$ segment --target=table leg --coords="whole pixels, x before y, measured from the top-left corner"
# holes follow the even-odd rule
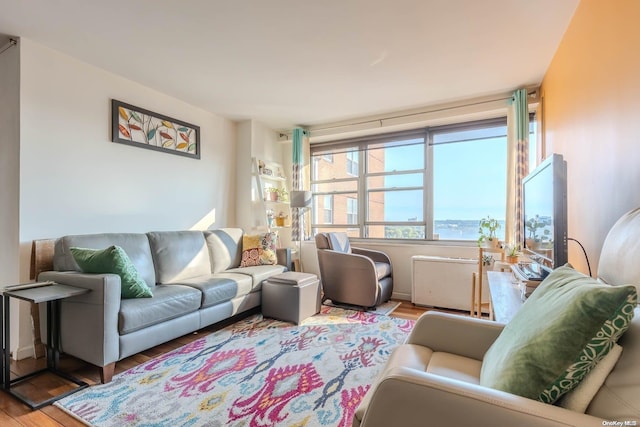
[[[55,300],[51,301],[52,305],[51,308],[53,312],[52,317],[53,323],[51,327],[53,329],[51,333],[52,341],[51,347],[53,350],[53,368],[56,369],[58,368],[60,352],[60,312],[61,300]]]
[[[4,387],[4,380],[5,376],[4,367],[5,366],[4,359],[5,340],[4,327],[4,322],[3,297],[0,297],[0,328],[1,338],[0,342],[2,354],[0,356],[0,387]]]
[[[2,341],[3,341],[2,368],[3,372],[2,377],[2,387],[7,391],[10,387],[10,298],[3,295],[2,299],[3,311],[3,328],[4,326]]]
[[[53,363],[52,334],[53,329],[52,328],[52,321],[53,317],[52,308],[52,302],[48,300],[47,305],[46,313],[47,327],[47,342],[46,347],[47,367],[49,368],[53,367]]]
[[[47,344],[46,348],[47,356],[47,368],[57,369],[59,361],[59,347],[60,307],[60,300],[47,301]]]

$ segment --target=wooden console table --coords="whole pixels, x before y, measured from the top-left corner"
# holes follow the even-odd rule
[[[523,303],[521,299],[521,291],[519,285],[513,281],[513,274],[509,272],[488,271],[487,275],[490,294],[490,304],[491,318],[501,323],[507,323],[512,319]]]

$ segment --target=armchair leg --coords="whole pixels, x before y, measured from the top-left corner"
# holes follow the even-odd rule
[[[100,379],[102,384],[105,384],[111,382],[114,374],[115,368],[116,363],[114,362],[100,368]]]

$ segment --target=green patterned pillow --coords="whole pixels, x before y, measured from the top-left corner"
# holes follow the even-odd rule
[[[126,253],[120,246],[111,246],[105,249],[94,249],[71,247],[70,250],[77,264],[84,273],[101,274],[109,273],[118,274],[121,278],[121,298],[128,298],[153,297],[153,295],[150,289],[142,278]]]
[[[501,333],[484,356],[480,380],[481,385],[548,403],[552,403],[576,386],[589,371],[605,356],[629,325],[637,302],[637,292],[634,286],[611,286],[602,284],[566,265],[555,270],[543,281]]]

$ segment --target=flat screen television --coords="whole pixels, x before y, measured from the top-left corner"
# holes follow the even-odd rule
[[[532,261],[531,268],[543,278],[554,268],[564,265],[568,261],[567,246],[567,180],[566,163],[561,155],[553,154],[546,159],[524,179],[522,184],[523,200],[524,252]]]

